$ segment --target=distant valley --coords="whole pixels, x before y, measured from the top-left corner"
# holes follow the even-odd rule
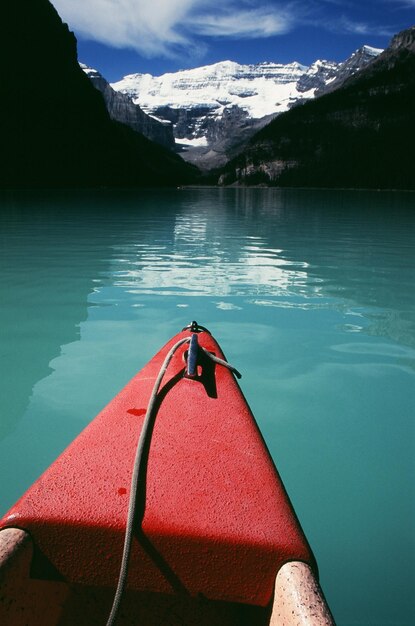
[[[78,65],[76,38],[48,0],[17,0],[6,5],[3,12],[4,32],[0,42],[1,57],[7,60],[2,73],[0,108],[0,187],[171,187],[189,184],[237,185],[255,185],[397,189],[415,189],[415,26],[397,34],[385,51],[363,46],[342,63],[318,61],[307,67],[295,62],[285,65],[272,62],[253,65],[242,65],[229,61],[157,77],[146,74],[131,75],[112,85],[95,69]]]
[[[281,113],[339,86],[346,79],[368,65],[382,50],[364,46],[341,63],[324,60],[318,60],[308,67],[295,62],[284,65],[273,62],[266,62],[253,65],[242,65],[229,61],[164,75],[158,77],[147,74],[131,74],[107,87],[129,99],[155,121],[171,125],[177,148],[183,157],[204,170],[223,165],[259,130]],[[92,81],[96,81],[94,70],[85,68]]]

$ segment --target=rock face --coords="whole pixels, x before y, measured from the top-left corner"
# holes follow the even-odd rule
[[[415,53],[415,27],[413,27],[402,31],[394,36],[391,42],[388,50],[389,52],[389,57],[391,57],[393,52],[397,51],[399,54],[401,50],[406,50],[409,52]]]
[[[2,61],[2,79],[0,83],[0,187],[31,187],[133,185],[176,185],[192,178],[192,172],[180,158],[125,126],[110,120],[102,96],[92,85],[78,64],[75,38],[48,0],[15,0],[2,7],[2,36],[0,40],[0,57]]]
[[[349,76],[369,63],[382,51],[365,47],[343,63],[320,60],[308,67],[295,62],[286,65],[274,63],[261,63],[253,65],[241,65],[230,61],[226,61],[212,65],[155,77],[148,74],[135,74],[124,77],[121,81],[112,84],[113,88],[130,97],[147,113],[172,122],[177,143],[182,145],[184,158],[199,165],[205,169],[225,163],[245,141],[274,117],[312,98],[340,76]]]
[[[364,46],[352,54],[350,58],[345,61],[332,76],[329,80],[319,86],[315,94],[317,97],[333,91],[338,88],[347,80],[368,65],[378,57],[381,51],[378,49],[368,46]]]
[[[334,62],[322,61],[318,60],[311,65],[302,77],[301,76],[297,83],[297,88],[300,93],[309,92],[307,91],[321,89],[335,79],[339,72],[339,68],[340,64]]]
[[[415,163],[413,147],[415,138],[415,26],[394,37],[389,47],[369,64],[343,82],[339,88],[290,111],[275,119],[252,138],[247,148],[223,169],[219,177],[220,184],[267,184],[285,186],[396,188],[415,189],[414,169]]]
[[[125,94],[115,91],[101,74],[96,70],[80,63],[80,66],[91,81],[94,87],[102,93],[108,111],[111,118],[128,126],[136,132],[142,133],[146,137],[151,140],[172,150],[175,150],[175,140],[173,134],[172,124],[168,122],[161,122],[148,115]]]

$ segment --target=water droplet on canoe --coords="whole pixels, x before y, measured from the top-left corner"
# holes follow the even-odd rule
[[[118,489],[118,494],[121,495],[125,495],[127,492],[128,491],[124,488],[122,487]]]
[[[132,408],[127,410],[127,413],[137,416],[141,416],[145,414],[146,413],[146,409],[138,408],[140,409]]]

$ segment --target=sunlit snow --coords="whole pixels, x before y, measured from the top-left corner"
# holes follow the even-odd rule
[[[288,109],[290,100],[303,96],[296,88],[297,80],[307,72],[307,67],[296,62],[285,65],[274,63],[263,63],[255,65],[243,65],[230,61],[218,63],[194,69],[156,76],[148,74],[132,74],[111,85],[115,89],[129,95],[148,113],[165,106],[180,108],[205,107],[212,110],[216,116],[221,116],[224,109],[236,105],[246,111],[251,118],[260,118],[276,112],[282,112]]]

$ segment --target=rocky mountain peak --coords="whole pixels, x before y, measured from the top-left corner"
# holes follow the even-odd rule
[[[339,88],[345,81],[362,70],[375,60],[384,50],[365,45],[353,52],[351,56],[343,62],[339,64],[334,70],[331,77],[322,84],[317,90],[315,95],[320,96]]]
[[[357,71],[369,63],[373,60],[380,54],[383,52],[383,49],[376,48],[366,45],[365,45],[355,51],[343,64],[343,68],[347,67],[351,69],[355,69]]]
[[[405,48],[412,52],[415,52],[415,26],[413,26],[408,29],[402,31],[394,36],[391,41],[389,48],[391,50],[399,50]]]
[[[327,84],[336,77],[340,64],[335,62],[324,60],[316,60],[299,79],[297,83],[297,88],[300,93],[304,93],[314,88],[314,90],[323,88]]]

